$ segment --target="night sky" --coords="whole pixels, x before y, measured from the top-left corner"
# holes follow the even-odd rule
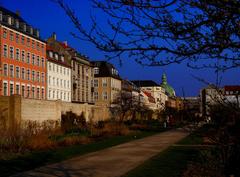
[[[73,25],[60,7],[48,0],[0,0],[0,5],[14,12],[19,11],[22,17],[32,26],[40,30],[41,39],[47,39],[53,32],[57,32],[57,40],[62,41],[67,41],[69,45],[76,49],[81,53],[88,56],[92,60],[104,60],[104,56],[102,52],[96,49],[92,44],[76,39],[70,35],[70,32],[76,32],[76,31]],[[178,96],[183,96],[183,92],[187,96],[197,96],[201,88],[205,86],[205,84],[195,79],[192,75],[202,78],[210,83],[216,83],[216,73],[212,70],[207,69],[201,70],[196,70],[188,68],[185,64],[175,64],[163,67],[144,67],[136,63],[129,58],[123,59],[123,65],[120,67],[118,60],[111,61],[119,71],[122,78],[130,80],[153,80],[160,84],[163,71],[167,74],[168,82],[176,91]],[[106,17],[103,13],[94,11],[91,7],[90,0],[75,0],[71,2],[77,15],[84,26],[88,27],[90,25],[90,21],[89,17],[90,13],[96,14],[97,12],[98,19],[105,19]],[[239,68],[220,74],[222,78],[221,85],[239,85],[240,77],[240,70]]]

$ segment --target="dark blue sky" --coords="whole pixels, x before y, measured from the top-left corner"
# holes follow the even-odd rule
[[[80,52],[88,56],[93,60],[103,60],[104,56],[102,52],[97,50],[94,46],[89,43],[75,39],[70,34],[70,32],[75,32],[74,27],[68,18],[60,8],[49,0],[0,0],[0,5],[14,12],[19,11],[22,17],[30,24],[36,28],[40,29],[40,34],[43,39],[47,39],[53,32],[57,32],[57,39],[61,41],[67,41],[69,45],[75,48]],[[161,80],[161,76],[164,71],[167,75],[169,84],[175,89],[178,96],[182,96],[182,90],[184,90],[186,96],[195,96],[199,94],[199,90],[205,85],[192,77],[194,75],[204,79],[209,82],[215,83],[216,79],[216,75],[213,70],[196,70],[186,67],[185,64],[175,64],[163,67],[143,67],[128,58],[123,60],[123,65],[119,66],[118,60],[112,62],[120,72],[122,78],[131,80],[144,79],[153,80],[160,84]],[[95,13],[91,7],[90,0],[75,0],[71,2],[79,18],[84,26],[88,26],[90,22],[89,16],[90,12]],[[234,69],[223,74],[221,74],[222,78],[222,85],[239,85],[240,81],[240,68]],[[98,19],[105,19],[104,13],[98,13]]]

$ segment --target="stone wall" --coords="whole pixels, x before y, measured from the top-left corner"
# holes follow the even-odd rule
[[[78,115],[84,114],[87,121],[95,121],[106,120],[110,118],[110,113],[108,108],[106,107],[87,104],[82,104],[63,102],[59,100],[55,101],[41,100],[27,99],[20,97],[22,96],[15,95],[8,97],[4,96],[0,96],[0,119],[5,120],[8,127],[13,125],[17,123],[17,124],[22,123],[26,121],[34,121],[41,122],[49,120],[61,121],[61,115],[65,114],[70,111]]]

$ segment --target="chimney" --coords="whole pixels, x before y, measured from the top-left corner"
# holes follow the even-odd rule
[[[55,41],[57,40],[57,37],[55,32],[53,32],[52,36]]]
[[[16,13],[16,14],[19,18],[21,15],[19,10],[17,10]]]

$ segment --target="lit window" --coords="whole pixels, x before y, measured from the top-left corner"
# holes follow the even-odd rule
[[[58,54],[55,54],[54,56],[57,61],[58,59]]]
[[[37,88],[37,99],[40,99],[40,88]]]
[[[32,98],[35,98],[35,88],[36,87],[32,86]]]
[[[37,66],[40,66],[40,58],[41,57],[37,56]]]
[[[26,86],[22,85],[22,97],[25,97],[25,87]]]
[[[43,57],[42,59],[42,66],[44,69],[45,66],[45,62]]]
[[[53,54],[50,50],[49,52],[49,57],[52,58],[53,58]]]
[[[10,40],[13,41],[14,40],[13,33],[14,32],[10,32]]]
[[[94,100],[98,100],[98,92],[94,92]]]
[[[24,45],[25,41],[25,37],[23,36],[22,35],[21,40],[22,45]]]
[[[3,34],[3,38],[7,38],[7,31],[8,30],[4,29]]]
[[[42,94],[41,92],[42,98],[43,100],[45,97],[44,87],[43,89],[42,87]]]
[[[19,43],[19,34],[16,34],[16,43]]]
[[[107,79],[105,78],[103,79],[102,80],[102,85],[103,87],[107,87]]]
[[[44,85],[45,82],[45,74],[43,72],[41,75],[41,80]]]
[[[36,78],[37,76],[37,81],[40,82],[40,72],[37,72]]]
[[[27,86],[27,98],[30,98],[30,86]]]
[[[94,87],[98,87],[98,80],[96,79],[94,79]]]

